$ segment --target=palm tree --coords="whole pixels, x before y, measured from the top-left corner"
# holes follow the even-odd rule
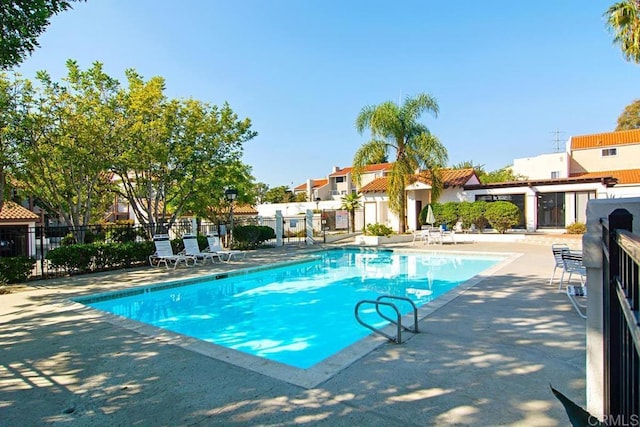
[[[355,180],[358,185],[364,167],[372,158],[376,158],[383,154],[387,156],[390,151],[395,153],[395,160],[388,177],[387,192],[389,199],[389,209],[399,216],[401,234],[406,230],[405,206],[406,202],[404,190],[418,169],[429,170],[432,178],[432,201],[437,199],[442,189],[439,170],[448,161],[447,149],[441,144],[437,137],[431,134],[427,127],[417,121],[424,111],[437,116],[439,110],[436,100],[428,94],[423,93],[413,97],[407,97],[401,106],[389,101],[376,106],[367,106],[363,108],[356,120],[356,128],[361,135],[366,128],[371,130],[372,139],[359,148],[354,157],[354,168],[352,172]]]
[[[346,210],[350,213],[351,231],[355,233],[355,210],[360,208],[362,206],[360,202],[360,195],[356,193],[352,193],[346,195],[341,198],[342,203],[341,208]]]
[[[606,18],[608,27],[614,35],[614,43],[619,44],[625,58],[636,63],[640,63],[640,0],[626,0],[614,4],[604,14]]]

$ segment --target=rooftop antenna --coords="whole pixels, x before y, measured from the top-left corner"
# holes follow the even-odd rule
[[[555,136],[554,141],[554,152],[558,153],[559,152],[563,151],[565,150],[561,150],[560,146],[561,144],[560,135],[565,133],[557,129],[556,130],[552,132]]]

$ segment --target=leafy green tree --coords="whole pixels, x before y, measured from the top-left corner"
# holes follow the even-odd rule
[[[15,155],[19,144],[24,138],[25,120],[30,107],[33,94],[33,88],[30,81],[21,79],[15,74],[12,80],[6,73],[0,73],[0,209],[1,211],[6,196],[7,188],[7,176],[11,168],[16,162]]]
[[[267,191],[268,193],[269,187],[266,183],[259,182],[254,184],[253,185],[252,193],[254,196],[254,204],[261,204],[265,202],[266,195]]]
[[[255,136],[249,119],[239,119],[227,103],[221,107],[213,106],[194,99],[178,100],[169,99],[164,95],[165,81],[158,76],[146,81],[132,69],[126,71],[128,89],[120,92],[125,130],[117,159],[111,168],[120,180],[120,195],[126,199],[142,224],[156,226],[154,233],[172,225],[188,206],[194,211],[204,214],[205,206],[212,206],[223,200],[225,187],[242,185],[246,188],[237,188],[240,196],[246,197],[251,180],[249,169],[241,164],[243,144]]]
[[[495,201],[487,204],[485,214],[485,216],[491,226],[503,235],[506,231],[519,223],[521,214],[519,208],[513,203],[505,201]]]
[[[629,130],[636,129],[640,129],[640,100],[634,100],[631,104],[627,105],[621,115],[618,117],[617,122],[616,131]]]
[[[50,18],[54,15],[71,8],[71,3],[78,0],[5,0],[0,3],[0,49],[0,69],[8,69],[22,62],[27,55],[32,53],[38,45],[37,39],[49,24]]]
[[[61,83],[53,82],[47,72],[40,72],[36,75],[40,85],[37,97],[32,98],[33,107],[24,121],[25,131],[17,151],[19,158],[14,172],[18,181],[29,194],[35,197],[48,211],[57,214],[67,226],[78,227],[91,223],[92,208],[99,199],[106,195],[111,186],[110,177],[106,172],[113,161],[113,147],[120,143],[117,108],[117,98],[118,82],[104,73],[100,63],[96,63],[88,70],[82,71],[74,61],[67,61],[68,74]],[[83,242],[83,236],[76,235],[76,241]]]
[[[355,233],[355,211],[363,206],[362,205],[360,200],[362,195],[355,193],[345,194],[341,199],[341,208],[346,210],[349,212],[351,225],[351,231]]]
[[[266,192],[265,197],[265,201],[268,203],[286,203],[290,202],[294,200],[294,196],[292,191],[286,186],[279,186],[270,189]]]
[[[614,3],[604,14],[609,30],[614,34],[614,43],[619,45],[622,52],[626,60],[631,62],[640,63],[640,2],[637,0],[628,0]]]
[[[430,170],[432,178],[432,200],[436,200],[443,189],[439,170],[447,161],[447,150],[424,124],[417,121],[425,111],[437,116],[439,110],[436,100],[428,94],[423,93],[413,97],[407,97],[401,106],[389,101],[376,106],[367,106],[362,109],[356,120],[356,128],[361,135],[368,128],[371,132],[372,139],[359,148],[354,157],[353,178],[359,184],[364,167],[383,153],[387,156],[391,152],[395,153],[395,160],[388,177],[387,193],[389,198],[389,209],[398,215],[400,220],[400,232],[405,232],[406,228],[405,188],[417,169]]]
[[[512,169],[510,166],[506,166],[506,167],[490,172],[481,175],[477,174],[479,179],[482,184],[517,181],[525,179],[522,175],[514,174]]]

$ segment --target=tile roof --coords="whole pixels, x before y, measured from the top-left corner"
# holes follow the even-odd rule
[[[12,201],[5,201],[2,208],[0,212],[0,221],[17,221],[21,220],[26,221],[31,221],[38,220],[39,216],[31,211],[16,203]]]
[[[359,192],[364,193],[374,193],[385,192],[387,188],[387,181],[388,177],[383,177],[377,178],[367,184],[360,189]]]
[[[592,172],[571,174],[571,178],[592,178],[609,177],[613,177],[617,179],[617,184],[621,185],[628,184],[640,184],[640,169],[631,169],[629,170],[616,170],[610,171]]]
[[[444,188],[457,187],[461,187],[467,183],[474,175],[476,177],[474,169],[470,168],[466,169],[442,169],[441,171]],[[386,192],[387,187],[387,177],[382,177],[374,180],[361,188],[360,193]],[[427,171],[422,171],[421,173],[413,177],[413,181],[419,181],[427,184],[431,183],[430,173]]]
[[[384,163],[368,165],[364,167],[364,172],[362,173],[367,173],[379,171],[390,170],[392,167],[393,163],[389,162],[388,163]],[[351,167],[346,167],[339,170],[329,175],[329,177],[343,176],[352,171],[354,167],[350,166]]]
[[[640,129],[630,130],[578,136],[571,137],[571,150],[589,149],[603,147],[630,144],[640,144]]]
[[[238,205],[234,206],[233,210],[234,214],[241,215],[256,215],[259,213],[258,212],[253,206],[246,204],[242,205]]]
[[[468,183],[471,178],[475,176],[477,177],[473,168],[467,168],[465,169],[441,169],[441,175],[444,187],[444,188],[457,187],[461,187]],[[429,171],[422,171],[417,175],[415,176],[416,180],[431,185],[431,175]]]
[[[315,180],[311,180],[312,188],[318,188],[328,184],[328,179],[313,179]],[[306,191],[306,187],[307,185],[308,184],[304,183],[299,185],[294,188],[294,191]]]

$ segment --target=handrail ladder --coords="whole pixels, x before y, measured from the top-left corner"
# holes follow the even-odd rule
[[[400,296],[388,295],[381,295],[375,300],[362,300],[357,303],[354,310],[356,319],[361,325],[371,330],[375,333],[385,337],[391,341],[401,344],[402,342],[402,338],[401,334],[403,329],[406,331],[414,333],[418,333],[417,308],[414,302],[409,298]],[[380,329],[376,328],[360,319],[359,308],[364,304],[370,304],[374,305],[379,316],[397,326],[397,333],[395,337],[384,332]],[[401,316],[400,312],[395,304],[391,302],[383,301],[385,299],[392,299],[405,301],[410,303],[413,309],[414,326],[411,328],[403,325],[401,321]],[[392,308],[396,313],[396,320],[393,319],[383,314],[380,310],[380,306],[387,306]]]

